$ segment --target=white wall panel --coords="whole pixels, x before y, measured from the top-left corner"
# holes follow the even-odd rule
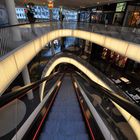
[[[106,37],[104,45],[104,47],[109,48],[109,49],[121,54],[121,55],[125,55],[127,50],[127,48],[129,44],[130,43],[122,40],[119,40],[114,38],[108,37]]]
[[[0,75],[1,73],[0,78],[1,83],[0,84],[0,92],[2,95],[2,93],[6,87],[10,86],[9,85],[13,80],[19,73],[15,59],[14,55],[10,55],[10,56],[6,58],[0,62]]]
[[[136,44],[132,44],[130,43],[126,52],[126,56],[129,56],[129,58],[134,60],[138,62],[140,62],[140,45]]]

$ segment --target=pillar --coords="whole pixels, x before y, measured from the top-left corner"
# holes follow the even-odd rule
[[[17,20],[15,8],[15,4],[14,0],[5,0],[6,7],[8,15],[9,21],[9,23],[10,25],[14,25],[18,24],[18,20]],[[12,27],[11,30],[12,28],[13,40],[16,41],[21,41],[21,37],[20,30],[19,31],[18,27]]]
[[[129,11],[126,11],[126,13],[124,17],[123,23],[123,27],[126,26],[126,23],[128,16]]]
[[[23,71],[22,72],[23,79],[24,81],[25,86],[26,85],[31,83],[30,80],[29,74],[27,66],[26,65]],[[28,91],[28,92],[27,96],[29,100],[32,100],[34,98],[32,90]]]
[[[53,21],[52,23],[53,19],[53,13],[52,9],[49,9],[50,19],[50,26],[53,31],[53,24],[52,26]],[[55,51],[53,42],[54,41],[50,42],[51,51],[52,55],[55,55]]]
[[[49,9],[50,22],[51,29],[53,27],[52,24],[53,17],[53,13],[52,9]]]
[[[5,0],[6,7],[8,15],[9,21],[10,26],[11,25],[15,25],[18,24],[18,20],[17,20],[15,8],[15,4],[14,0]],[[13,37],[13,41],[17,41],[19,42],[21,41],[21,37],[20,30],[19,31],[18,27],[12,27],[11,29]],[[27,65],[24,70],[22,72],[23,78],[25,85],[30,84],[30,79],[28,70]],[[32,90],[28,92],[30,93],[26,95],[28,95],[28,99],[31,99],[29,100],[33,99],[33,95]]]

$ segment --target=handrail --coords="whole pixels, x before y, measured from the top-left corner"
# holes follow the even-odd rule
[[[13,140],[21,139],[25,140],[27,139],[31,139],[33,140],[37,135],[38,137],[38,132],[40,132],[41,128],[46,117],[49,112],[54,99],[55,99],[55,97],[61,85],[63,76],[65,75],[63,74],[61,74],[61,75],[54,84],[48,92],[46,96],[43,98],[42,102],[40,102],[30,115],[23,124],[18,130],[12,139]]]
[[[3,29],[4,28],[18,27],[18,26],[23,26],[23,25],[30,25],[31,23],[27,22],[26,23],[21,23],[21,24],[6,25],[6,26],[1,26],[0,29]],[[52,22],[52,21],[49,20],[49,21],[45,21],[45,22],[44,21],[36,22],[32,24],[45,23],[45,22]],[[55,22],[53,21],[53,22]]]
[[[140,107],[126,99],[117,94],[112,92],[100,85],[92,81],[92,82],[86,78],[78,72],[75,71],[75,73],[79,75],[79,76],[83,78],[87,81],[89,82],[97,88],[102,90],[104,92],[102,93],[101,91],[101,95],[102,94],[108,95],[106,96],[111,99],[113,101],[119,105],[124,109],[130,113],[132,115],[139,120],[140,120]]]
[[[10,25],[6,25],[0,26],[0,29],[13,27],[17,26],[21,26],[30,24],[32,23],[26,22],[25,23],[17,24]],[[89,24],[93,25],[97,25],[104,26],[104,24],[102,23],[95,23],[83,21],[78,21],[80,22],[76,21],[62,21],[64,22],[68,22],[81,23]],[[122,26],[110,24],[108,24],[108,27],[112,27],[115,28],[115,27],[119,28],[126,27],[124,28],[129,28],[133,29],[134,28],[139,29],[139,27],[126,26]],[[42,23],[51,22],[59,22],[59,20],[45,20],[43,21],[44,20],[33,23],[34,24]]]
[[[14,91],[8,92],[10,93],[5,93],[5,95],[2,95],[0,98],[0,108],[7,104],[8,103],[14,100],[19,97],[26,95],[24,94],[29,94],[27,92],[32,89],[36,88],[37,87],[42,83],[45,81],[49,81],[50,80],[56,75],[61,72],[57,72],[49,76],[42,78],[42,79],[35,82],[29,84],[17,89]]]

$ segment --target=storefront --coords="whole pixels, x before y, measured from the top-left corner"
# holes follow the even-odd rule
[[[90,11],[81,11],[80,14],[80,22],[90,22]]]
[[[128,23],[129,26],[138,26],[140,24],[139,20],[140,22],[140,11],[135,11],[131,13],[130,16]]]
[[[102,57],[101,55],[102,59],[103,59],[108,62],[112,63],[112,64],[117,66],[121,68],[124,68],[127,62],[127,57],[123,56],[121,56],[121,55],[109,50],[110,49],[104,48],[102,53]]]
[[[105,21],[102,21],[102,17],[103,11],[99,10],[101,11],[93,11],[91,14],[91,22],[94,23],[103,23]]]
[[[123,23],[123,21],[124,17],[127,4],[126,2],[121,2],[123,3],[118,3],[117,2],[115,11],[112,24],[115,25],[122,25]]]
[[[108,24],[113,25],[111,24],[116,25],[122,25],[123,23],[123,19],[126,11],[127,3],[128,2],[120,2],[118,3],[114,3],[110,4],[102,5],[97,6],[88,8],[89,9],[84,9],[80,11],[80,21],[90,22],[93,23],[104,24],[106,19],[108,22]]]
[[[65,22],[66,21],[77,21],[78,17],[78,15],[77,11],[73,10],[64,9],[63,12]]]
[[[123,25],[123,26],[136,27],[140,27],[140,3],[129,2],[127,8],[124,20]]]
[[[108,22],[108,24],[112,24],[114,17],[114,15],[116,11],[116,4],[107,4],[109,5],[104,5],[96,7],[93,7],[91,10],[91,22],[94,23],[104,24],[106,19]]]
[[[127,19],[126,26],[135,27],[139,27],[140,25],[140,11],[132,11],[128,13],[128,18]]]

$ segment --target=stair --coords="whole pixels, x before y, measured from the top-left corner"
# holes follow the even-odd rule
[[[72,83],[70,76],[65,76],[61,87],[56,98],[53,106],[50,112],[44,128],[40,136],[40,140],[88,140],[89,138],[88,134],[87,133],[85,123],[84,123],[80,108],[78,102],[74,89]]]

